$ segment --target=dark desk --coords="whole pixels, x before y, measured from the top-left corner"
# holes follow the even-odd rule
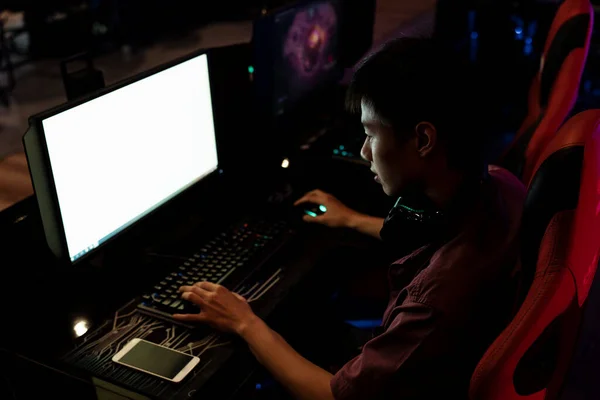
[[[125,243],[114,244],[102,256],[76,268],[62,269],[54,264],[44,245],[43,232],[32,201],[24,202],[14,215],[2,215],[3,269],[7,274],[0,297],[4,318],[0,356],[1,375],[5,376],[20,398],[64,398],[65,394],[77,399],[114,398],[185,398],[222,399],[231,398],[258,366],[244,344],[237,338],[217,333],[206,327],[190,329],[141,314],[137,310],[134,298],[163,276],[176,261],[148,255],[160,251],[163,244],[185,236],[198,224],[205,223],[212,227],[214,221],[206,222],[206,216],[199,213],[188,214],[184,224],[176,224],[181,212],[197,200],[191,197],[185,200],[186,207],[176,204],[129,236]],[[254,311],[269,322],[285,323],[285,303],[300,301],[304,297],[325,296],[336,274],[335,269],[319,265],[327,254],[342,247],[368,249],[373,243],[352,233],[301,224],[299,218],[293,225],[296,235],[284,249],[268,262],[264,270],[273,273],[280,271],[281,280],[262,298],[253,303]],[[201,357],[201,364],[182,384],[173,384],[114,365],[110,360],[116,349],[133,337],[143,337],[156,342],[163,342],[181,350],[190,349]],[[86,321],[90,331],[76,339],[74,327],[79,321]],[[234,220],[250,210],[242,207],[227,218]],[[17,223],[18,214],[28,214],[26,218]],[[199,209],[218,206],[213,204],[195,207]],[[154,241],[145,243],[151,231]],[[232,204],[220,204],[229,210]],[[4,388],[1,382],[0,395]]]

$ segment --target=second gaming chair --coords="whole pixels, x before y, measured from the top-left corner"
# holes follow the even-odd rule
[[[533,171],[534,177],[529,187],[523,218],[523,236],[522,267],[532,279],[528,292],[517,314],[509,325],[488,349],[476,368],[471,381],[470,400],[545,400],[557,398],[571,358],[580,323],[581,311],[596,271],[598,252],[600,248],[599,221],[600,194],[597,189],[600,179],[600,110],[591,110],[579,114],[569,120],[547,147]]]
[[[512,142],[501,157],[499,164],[510,170],[527,185],[533,176],[533,170],[541,154],[570,113],[576,101],[579,91],[580,83],[590,45],[594,12],[589,0],[565,0],[560,6],[551,26],[541,59],[540,68],[533,81],[529,91],[528,114]]]

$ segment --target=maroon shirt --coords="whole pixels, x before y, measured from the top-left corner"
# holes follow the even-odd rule
[[[390,300],[383,318],[383,333],[366,343],[361,354],[346,364],[332,379],[331,387],[336,400],[371,399],[393,399],[398,400],[448,398],[467,399],[468,388],[472,372],[485,351],[509,321],[514,306],[515,282],[513,277],[518,251],[518,233],[525,194],[525,189],[518,179],[508,172],[497,167],[490,167],[490,178],[482,187],[474,206],[467,213],[456,236],[441,246],[426,245],[392,264],[389,270]]]

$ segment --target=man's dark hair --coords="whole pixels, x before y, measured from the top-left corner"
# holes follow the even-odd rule
[[[419,122],[430,122],[437,128],[439,142],[446,148],[450,166],[466,171],[480,169],[484,164],[483,148],[486,131],[482,123],[484,100],[477,94],[475,75],[466,62],[461,61],[457,55],[432,39],[412,38],[400,38],[389,42],[361,62],[349,86],[346,103],[349,111],[359,114],[362,100],[366,101],[383,121],[391,126],[399,136],[412,132]]]

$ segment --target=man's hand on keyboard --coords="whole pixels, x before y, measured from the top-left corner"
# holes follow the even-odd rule
[[[191,322],[202,322],[222,331],[239,334],[258,317],[253,312],[250,306],[244,298],[238,294],[233,293],[224,287],[210,282],[199,282],[191,286],[183,286],[179,289],[182,294],[182,298],[199,306],[202,311],[198,314],[176,314],[172,317],[182,321]]]

